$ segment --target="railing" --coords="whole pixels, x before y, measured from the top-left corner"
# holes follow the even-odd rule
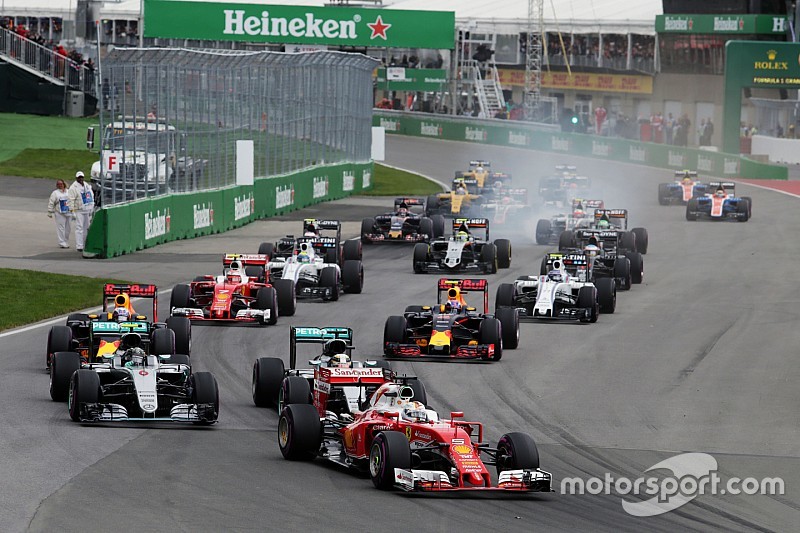
[[[92,95],[96,95],[95,84],[95,71],[68,58],[48,48],[4,28],[0,28],[0,54],[11,62],[24,65],[52,81]]]

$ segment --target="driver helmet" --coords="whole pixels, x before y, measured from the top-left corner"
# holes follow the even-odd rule
[[[303,250],[298,253],[297,257],[297,261],[301,263],[306,263],[310,262],[310,258],[309,254],[307,250]]]
[[[428,422],[428,416],[424,405],[418,401],[411,401],[402,409],[401,415],[404,420],[408,422]]]
[[[460,290],[456,287],[451,287],[448,291],[448,297],[447,304],[449,304],[451,309],[457,312],[461,310],[462,305],[460,295]]]
[[[130,320],[130,311],[125,307],[116,307],[113,312],[112,318],[118,322],[124,322]]]
[[[682,179],[683,182],[687,182],[692,181],[692,179],[689,171],[686,171]]]
[[[608,219],[604,214],[603,217],[599,219],[597,223],[597,227],[603,229],[608,228],[610,227],[610,223]]]
[[[344,353],[333,355],[328,362],[328,367],[343,368],[351,368],[352,364],[349,356]]]
[[[469,237],[469,233],[467,231],[459,230],[456,235],[458,241],[467,241]]]
[[[719,187],[715,192],[715,195],[718,197],[724,197],[726,194],[726,192],[724,188],[723,187]]]
[[[460,182],[457,186],[455,192],[456,194],[461,195],[465,195],[467,194],[467,190],[466,185],[462,182]]]
[[[562,271],[558,270],[552,270],[548,273],[548,277],[551,281],[558,282],[562,282],[564,277]]]
[[[342,339],[331,339],[325,343],[323,350],[323,355],[333,355],[343,353],[347,350],[347,343]]]
[[[399,205],[397,212],[397,216],[407,216],[408,214],[408,208],[407,204],[404,202]]]
[[[573,212],[573,214],[572,214],[574,218],[582,218],[586,215],[583,209],[579,207],[577,207]]]

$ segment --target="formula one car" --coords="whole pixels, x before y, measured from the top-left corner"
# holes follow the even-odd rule
[[[604,204],[603,200],[582,199],[576,198],[572,200],[572,212],[555,215],[548,219],[540,219],[537,223],[536,231],[535,235],[537,244],[543,245],[550,244],[556,244],[561,233],[566,230],[572,230],[584,225],[589,226],[592,221],[592,216],[589,212],[590,209],[600,209],[604,208]]]
[[[282,455],[288,460],[310,460],[319,457],[359,472],[368,472],[375,487],[384,490],[396,488],[410,492],[447,493],[465,491],[520,493],[551,491],[552,474],[540,469],[538,450],[532,437],[524,433],[512,432],[502,436],[494,448],[483,442],[483,427],[480,423],[463,421],[463,412],[450,412],[450,420],[441,420],[438,414],[417,397],[411,388],[397,383],[385,383],[373,394],[364,410],[346,419],[329,415],[323,416],[321,408],[308,402],[288,404],[281,412],[278,427],[278,442]],[[486,466],[495,466],[498,478],[494,483]]]
[[[612,278],[602,278],[597,280],[597,285],[588,280],[587,271],[589,264],[588,259],[577,254],[567,255],[570,266],[578,270],[580,275],[576,277],[570,276],[561,260],[553,260],[550,264],[551,269],[547,274],[536,276],[524,276],[519,278],[512,284],[499,284],[496,295],[495,308],[497,313],[503,309],[514,309],[519,311],[520,318],[539,319],[575,320],[592,323],[596,322],[600,311],[613,313],[616,305],[616,292]]]
[[[494,315],[488,314],[488,282],[483,279],[453,279],[441,278],[438,282],[438,303],[434,306],[408,306],[403,316],[390,316],[386,322],[384,332],[384,354],[388,357],[403,357],[424,358],[428,357],[495,360],[501,360],[503,348],[515,349],[519,342],[519,316],[513,309],[502,310]],[[473,307],[469,307],[463,297],[464,292],[483,292],[484,300],[482,313]]]
[[[258,323],[264,325],[274,325],[279,315],[286,316],[294,315],[296,308],[295,285],[292,279],[277,280],[270,284],[268,273],[265,269],[269,259],[268,255],[228,253],[223,258],[223,274],[218,276],[207,275],[197,277],[189,284],[177,284],[172,290],[170,306],[172,316],[183,316],[195,321],[218,321],[248,323]]]
[[[649,245],[649,235],[646,229],[638,227],[628,230],[628,213],[626,209],[595,209],[593,223],[587,227],[584,223],[579,225],[579,229],[595,229],[599,231],[612,231],[618,234],[618,242],[614,247],[646,255]],[[575,237],[575,232],[566,229],[559,236],[559,251],[584,247],[588,242],[589,234],[585,234],[586,241],[581,244],[577,243]],[[605,251],[610,251],[608,246]]]
[[[46,367],[50,368],[53,355],[62,351],[79,353],[83,361],[94,361],[101,355],[99,342],[92,337],[92,323],[97,322],[118,321],[121,315],[126,322],[131,321],[148,325],[148,331],[166,327],[175,331],[176,348],[179,353],[188,354],[191,346],[191,330],[189,321],[184,318],[176,317],[167,318],[166,323],[159,323],[157,311],[157,297],[158,291],[156,285],[134,284],[106,284],[103,288],[103,299],[102,312],[97,314],[73,313],[68,316],[66,324],[51,327],[48,336],[46,358]],[[144,314],[135,310],[131,301],[132,298],[151,300],[151,307],[148,311],[152,321]],[[118,309],[124,309],[125,313],[120,313]]]
[[[50,394],[54,401],[67,401],[70,417],[77,422],[120,422],[135,421],[158,422],[166,421],[211,424],[217,422],[219,411],[219,396],[217,383],[213,375],[207,372],[192,373],[188,354],[175,354],[175,331],[165,327],[152,330],[146,322],[125,322],[95,321],[90,324],[92,340],[98,348],[97,355],[89,361],[83,360],[78,352],[56,352],[53,357],[50,375]]]
[[[485,200],[483,196],[469,193],[465,185],[461,185],[448,192],[429,195],[426,202],[425,212],[425,216],[430,217],[437,215],[441,215],[445,217],[466,217],[474,215],[480,211],[480,206]]]
[[[324,256],[326,263],[337,263],[342,265],[345,260],[362,260],[362,254],[361,241],[353,240],[343,241],[341,235],[341,222],[337,220],[320,220],[306,217],[303,221],[303,237],[318,237],[325,238],[317,246]],[[280,258],[288,258],[296,253],[298,239],[293,235],[287,235],[274,243],[261,243],[258,250],[259,254],[268,256],[272,260]],[[335,245],[330,244],[335,241]]]
[[[588,189],[591,185],[591,181],[587,176],[578,176],[576,167],[571,165],[556,165],[554,174],[541,178],[539,185],[539,193],[545,205],[560,207],[566,206],[574,195],[580,190]]]
[[[297,298],[320,298],[333,301],[337,301],[341,292],[362,293],[364,275],[362,262],[358,259],[345,259],[341,267],[336,261],[328,262],[335,259],[335,250],[340,246],[335,237],[300,237],[296,239],[294,253],[288,257],[278,257],[270,260],[267,266],[270,276],[276,283],[290,280],[295,288]],[[358,244],[358,241],[346,241],[346,243],[352,242]]]
[[[481,217],[490,219],[492,223],[506,226],[516,224],[521,228],[530,217],[530,207],[528,203],[528,190],[523,188],[514,189],[501,187],[495,187],[486,195],[484,200],[478,207],[478,212],[481,213]]]
[[[443,215],[435,215],[428,217],[411,211],[412,207],[420,206],[424,208],[425,200],[418,198],[407,198],[401,197],[395,199],[393,212],[362,219],[361,234],[361,243],[366,244],[385,242],[395,242],[406,243],[427,241],[433,238],[443,236],[445,224]]]
[[[686,209],[686,220],[693,221],[700,219],[713,220],[724,220],[746,222],[752,217],[752,199],[748,197],[738,197],[735,192],[735,184],[731,182],[709,182],[709,188],[715,192],[697,198],[693,198],[688,201]]]
[[[620,290],[627,290],[631,288],[631,284],[639,284],[643,282],[644,261],[642,253],[635,251],[635,238],[633,233],[614,230],[602,230],[594,228],[592,229],[581,229],[571,232],[569,246],[560,246],[560,251],[571,253],[583,253],[592,257],[592,270],[595,276],[606,277],[608,273],[615,279]],[[562,241],[560,245],[566,244]]]
[[[289,369],[285,368],[283,359],[274,357],[260,357],[254,363],[252,385],[254,403],[261,408],[277,404],[279,412],[286,403],[304,403],[313,395],[314,403],[322,408],[320,416],[330,412],[338,416],[355,413],[363,409],[367,399],[379,386],[394,379],[389,362],[382,360],[352,361],[353,333],[352,328],[340,327],[303,327],[291,326],[290,332]],[[297,344],[322,344],[322,351],[307,362],[311,368],[298,368]],[[420,382],[415,380],[412,385],[416,386],[420,395],[425,395]]]
[[[686,204],[693,198],[704,196],[709,190],[709,185],[698,181],[696,171],[684,170],[674,172],[675,180],[669,183],[660,183],[658,187],[658,200],[660,205]]]
[[[489,242],[489,220],[485,218],[460,219],[453,219],[453,233],[448,239],[442,238],[435,239],[428,243],[419,243],[415,245],[413,253],[413,271],[417,273],[438,272],[452,272],[456,271],[471,272],[496,273],[498,268],[509,268],[511,261],[511,242],[507,239],[497,239],[493,242]],[[485,239],[474,236],[471,230],[485,228]]]
[[[489,192],[497,186],[506,187],[510,185],[512,178],[510,174],[491,171],[491,162],[484,160],[474,160],[469,162],[469,169],[466,171],[456,171],[451,188],[456,189],[461,183],[465,186],[470,194],[483,194]]]

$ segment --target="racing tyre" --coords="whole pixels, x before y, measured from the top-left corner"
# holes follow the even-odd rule
[[[752,218],[752,198],[748,196],[743,196],[742,199],[747,201],[748,207],[748,219]]]
[[[278,279],[272,284],[276,292],[277,302],[278,316],[294,316],[296,309],[296,290],[294,280],[290,279]]]
[[[434,232],[433,223],[431,219],[427,217],[423,217],[425,218],[420,219],[419,228],[418,230],[419,234],[423,234],[427,236],[425,240],[431,240],[434,236]]]
[[[55,352],[52,357],[50,371],[50,395],[52,400],[60,402],[67,401],[69,392],[72,374],[81,368],[81,359],[79,353],[66,351],[64,352]]]
[[[535,236],[537,244],[541,245],[545,245],[549,244],[552,233],[552,225],[550,219],[540,219],[537,223]]]
[[[445,232],[445,219],[443,215],[439,214],[434,215],[430,216],[433,224],[433,237],[438,238],[443,236]]]
[[[516,290],[514,284],[507,283],[503,283],[498,286],[495,301],[495,310],[496,314],[501,308],[513,308],[515,305],[515,294]]]
[[[636,251],[644,255],[647,251],[649,243],[649,238],[647,230],[644,228],[639,227],[631,229],[631,231],[635,236]]]
[[[257,358],[254,363],[252,379],[252,396],[255,405],[259,407],[266,407],[270,405],[277,405],[279,394],[285,374],[285,367],[283,361],[278,358],[267,357]]]
[[[743,199],[738,202],[737,207],[738,221],[743,222],[748,221],[750,216],[749,212],[750,210],[749,206],[749,202]]]
[[[278,426],[278,437],[280,450],[286,460],[312,460],[317,454],[321,443],[322,433],[322,427],[318,411],[313,405],[303,404],[288,405],[281,411]]]
[[[502,471],[519,469],[530,470],[534,470],[539,468],[540,464],[538,449],[532,437],[526,433],[516,432],[512,432],[502,436],[498,442],[497,447],[498,451],[496,465],[498,476]]]
[[[631,280],[633,284],[641,284],[643,280],[643,270],[644,266],[643,262],[643,258],[641,254],[637,252],[625,254],[630,261]]]
[[[186,284],[176,284],[171,291],[170,306],[170,311],[174,308],[183,308],[190,307],[191,295],[191,287]]]
[[[432,212],[439,208],[439,199],[438,195],[434,194],[435,195],[428,195],[425,207],[425,211],[426,215],[430,217]]]
[[[259,255],[266,255],[271,258],[274,252],[274,243],[268,242],[264,242],[259,245],[258,252]]]
[[[370,448],[369,465],[370,476],[375,487],[382,490],[389,490],[394,487],[395,479],[395,468],[410,469],[411,465],[411,453],[409,441],[403,432],[396,431],[383,431],[376,435]]]
[[[324,263],[329,264],[338,264],[338,259],[339,255],[338,252],[338,248],[332,248],[325,251],[324,257]]]
[[[57,352],[66,352],[72,350],[73,338],[71,327],[63,326],[52,326],[48,334],[46,360],[46,367],[50,369],[53,354]]]
[[[219,412],[219,391],[217,382],[214,376],[209,372],[196,372],[190,378],[190,386],[192,391],[191,400],[193,404],[213,404],[213,412],[204,419],[196,424],[206,425],[211,424],[217,421]]]
[[[86,403],[95,404],[100,403],[101,393],[101,385],[99,377],[95,371],[88,369],[79,369],[71,375],[68,397],[68,407],[70,418],[76,422],[80,422],[81,405]]]
[[[188,356],[191,354],[191,322],[189,318],[185,317],[169,317],[166,321],[167,328],[173,331],[174,335],[175,349],[174,353],[185,354]]]
[[[162,328],[154,330],[151,335],[149,351],[151,355],[163,355],[168,354],[173,356],[176,352],[176,335],[174,331],[168,328]]]
[[[265,271],[264,267],[254,265],[245,266],[245,274],[248,278],[252,278],[259,282],[264,282],[265,278]]]
[[[509,268],[511,263],[512,253],[511,242],[507,239],[498,239],[494,241],[497,251],[497,266],[502,269]]]
[[[614,260],[614,280],[620,280],[620,290],[630,290],[632,285],[631,266],[631,262],[629,258],[625,256],[620,256]]]
[[[182,364],[187,365],[191,368],[191,363],[189,355],[180,353],[173,355],[166,361],[169,364]]]
[[[330,296],[326,297],[325,300],[336,301],[339,299],[339,275],[337,269],[334,267],[327,267],[322,269],[320,276],[319,283],[320,287],[331,287]]]
[[[494,354],[491,360],[498,361],[502,358],[503,351],[502,338],[502,327],[500,321],[495,318],[486,318],[480,323],[479,330],[479,344],[483,344],[487,345],[492,344],[494,345]]]
[[[388,343],[394,343],[405,344],[407,339],[407,322],[404,316],[389,316],[385,324],[383,339],[385,355],[392,355],[387,348]]]
[[[344,261],[355,260],[362,260],[362,248],[360,240],[346,240],[343,244],[343,257]]]
[[[568,249],[577,247],[574,232],[570,230],[562,231],[559,237],[559,251],[563,251]]]
[[[687,221],[694,221],[698,219],[696,213],[698,204],[697,199],[693,198],[688,201],[686,208],[686,214],[685,216]]]
[[[487,273],[492,274],[497,273],[498,267],[498,248],[492,243],[487,243],[481,248],[480,259],[482,263],[484,263]]]
[[[417,378],[407,379],[406,385],[412,389],[413,393],[412,401],[417,401],[421,403],[426,406],[428,406],[426,389],[423,382]]]
[[[660,205],[669,205],[670,199],[669,184],[663,183],[659,184],[658,191],[658,201]]]
[[[581,322],[587,322],[594,323],[597,321],[599,310],[597,294],[597,288],[589,286],[584,286],[579,289],[577,302],[576,303],[576,307],[581,308],[590,308],[590,314],[589,318],[581,318]]]
[[[616,285],[614,279],[610,278],[599,278],[595,283],[597,290],[597,298],[601,313],[613,314],[615,312],[616,302]]]
[[[502,307],[495,310],[495,316],[499,321],[501,325],[502,341],[504,349],[516,349],[519,344],[520,336],[519,323],[520,323],[518,310],[511,307]]]
[[[620,247],[624,249],[632,251],[636,251],[637,242],[636,238],[636,234],[632,232],[620,232]]]
[[[293,404],[312,404],[312,395],[308,379],[300,376],[287,376],[282,380],[278,395],[278,408],[280,412],[286,405]]]
[[[344,292],[358,294],[362,293],[364,277],[363,265],[360,260],[345,260],[342,270],[342,280]]]
[[[424,273],[424,263],[426,263],[428,258],[428,245],[424,243],[416,243],[413,252],[413,269],[414,273]]]
[[[258,292],[256,297],[255,308],[262,310],[269,310],[270,314],[269,318],[265,320],[262,317],[262,324],[273,325],[277,323],[278,313],[278,307],[277,294],[274,287],[262,287]]]
[[[361,240],[362,244],[367,245],[372,244],[372,241],[367,237],[374,232],[375,226],[375,219],[370,217],[362,219],[361,227]]]

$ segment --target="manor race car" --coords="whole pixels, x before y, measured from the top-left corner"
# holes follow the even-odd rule
[[[748,197],[738,197],[735,192],[735,182],[709,182],[709,188],[715,192],[697,198],[693,198],[688,201],[686,209],[686,220],[693,221],[700,219],[707,220],[723,220],[745,222],[751,218],[752,212],[752,199]]]
[[[361,234],[361,243],[367,244],[386,242],[412,243],[425,241],[442,236],[444,232],[445,222],[442,215],[423,216],[410,210],[415,207],[424,207],[425,199],[401,197],[395,199],[393,212],[362,219]]]
[[[281,411],[278,427],[278,444],[284,458],[291,460],[311,460],[318,457],[358,472],[368,473],[376,488],[386,490],[397,488],[410,492],[451,493],[465,491],[503,492],[511,493],[547,492],[551,490],[552,475],[539,468],[539,455],[534,439],[525,433],[511,432],[502,436],[494,448],[484,442],[483,424],[464,421],[462,412],[450,412],[450,420],[443,420],[408,386],[397,383],[386,383],[373,393],[364,409],[353,416],[344,418],[322,413],[319,407],[306,402],[289,404]],[[497,472],[495,481],[486,466],[494,466]]]
[[[413,271],[417,273],[438,272],[453,272],[458,271],[469,272],[496,273],[498,268],[509,268],[511,261],[511,242],[507,239],[497,239],[493,242],[489,242],[489,220],[485,218],[461,219],[453,219],[453,234],[448,238],[437,238],[428,243],[419,243],[415,245],[413,252]],[[477,237],[472,233],[471,229],[485,229],[485,238]]]
[[[177,284],[172,290],[170,306],[172,316],[183,316],[195,321],[220,321],[272,325],[276,323],[279,315],[286,316],[294,315],[296,308],[295,285],[291,279],[269,282],[268,273],[265,268],[269,259],[267,255],[249,254],[226,254],[223,258],[223,274],[218,276],[207,275],[198,277],[189,284]]]
[[[491,171],[491,162],[484,160],[474,160],[469,162],[469,169],[466,171],[456,171],[451,188],[456,189],[461,183],[465,186],[469,193],[477,195],[490,192],[499,185],[501,187],[509,187],[512,178],[510,174]]]
[[[674,172],[675,178],[674,182],[664,183],[660,183],[658,187],[658,200],[660,205],[686,204],[692,199],[705,195],[709,191],[709,185],[701,182],[697,180],[697,171],[682,170]]]
[[[391,316],[387,319],[384,330],[384,354],[388,357],[485,359],[496,361],[501,359],[504,348],[511,349],[517,348],[519,341],[519,316],[514,309],[504,309],[493,315],[488,314],[488,282],[483,279],[453,279],[441,278],[438,282],[438,303],[434,306],[408,306],[402,316]],[[467,292],[483,292],[483,311],[467,305],[463,295]]]

